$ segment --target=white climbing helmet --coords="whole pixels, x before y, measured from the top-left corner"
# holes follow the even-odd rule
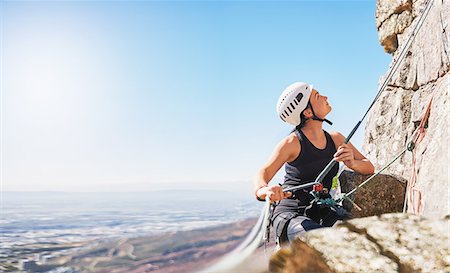
[[[287,87],[283,92],[279,98],[276,109],[279,117],[284,121],[294,126],[300,125],[301,121],[301,112],[307,108],[311,92],[312,92],[313,86],[303,82],[295,82]]]

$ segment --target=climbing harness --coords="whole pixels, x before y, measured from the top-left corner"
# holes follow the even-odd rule
[[[310,182],[302,185],[289,188],[284,190],[285,192],[290,191],[307,188],[307,187],[313,186],[313,190],[309,193],[315,198],[311,201],[311,206],[315,204],[321,206],[328,206],[334,209],[341,209],[340,205],[344,199],[349,200],[350,202],[358,207],[348,196],[352,194],[367,183],[373,178],[387,168],[399,158],[408,150],[413,151],[414,147],[418,139],[421,134],[415,139],[413,134],[413,140],[404,151],[403,151],[388,164],[379,171],[350,192],[335,199],[328,197],[327,193],[323,193],[322,181],[331,170],[337,162],[336,160],[332,159],[317,177],[314,182]],[[434,0],[429,0],[427,3],[410,36],[401,50],[397,59],[395,60],[377,94],[367,110],[361,119],[352,130],[343,143],[347,144],[353,136],[373,106],[382,94],[400,65],[401,62],[405,56],[416,35],[420,29],[430,10]],[[418,192],[414,187],[414,183],[409,183],[411,186],[409,201],[413,199],[414,192]],[[420,201],[420,191],[418,197]],[[413,175],[415,175],[415,171],[413,170]],[[427,111],[429,116],[429,108]]]
[[[257,222],[250,233],[242,243],[233,251],[227,255],[218,263],[202,271],[206,273],[221,272],[230,272],[237,265],[241,263],[253,253],[263,242],[268,240],[270,234],[267,230],[270,226],[270,213],[271,205],[269,196],[266,196],[264,207]],[[313,201],[320,205],[338,208],[343,200],[348,200],[354,204],[354,203],[349,197],[354,192],[366,184],[373,178],[391,165],[408,150],[413,151],[415,146],[423,139],[424,133],[420,132],[425,130],[425,125],[429,115],[431,100],[429,105],[422,121],[424,121],[423,127],[421,126],[414,132],[412,141],[407,145],[409,146],[378,172],[370,177],[350,192],[334,198],[328,198],[321,188],[322,182],[324,178],[331,170],[337,162],[333,158],[317,177],[315,181],[283,190],[286,191],[291,191],[313,187],[312,194],[315,197]],[[430,10],[434,0],[428,0],[428,1],[409,37],[392,66],[389,70],[388,74],[371,104],[363,116],[358,122],[344,141],[346,145],[353,136],[373,106],[384,91],[405,56],[417,33],[420,29]],[[417,191],[414,186],[415,177],[412,177],[409,192],[412,197],[411,192]],[[277,109],[280,116],[285,109]],[[413,198],[408,199],[410,202]],[[416,209],[420,209],[420,205]]]

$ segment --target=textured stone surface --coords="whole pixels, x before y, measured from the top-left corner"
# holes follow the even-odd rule
[[[396,213],[351,220],[344,222],[333,228],[327,228],[310,231],[302,237],[297,238],[292,247],[279,251],[272,256],[269,268],[271,272],[450,272],[449,225],[449,219],[429,220],[414,215]]]
[[[351,211],[353,218],[365,217],[370,216],[393,212],[402,212],[406,187],[406,185],[402,179],[389,175],[379,174],[359,189],[349,197],[363,210],[359,210],[348,201],[344,201],[343,206],[349,211]],[[349,192],[371,176],[344,171],[340,176],[341,186],[341,192]]]
[[[380,42],[383,46],[386,52],[391,53],[397,49],[398,45],[397,38],[397,34],[401,34],[411,23],[413,19],[412,8],[412,0],[405,0],[383,1],[377,0],[376,19],[376,23],[378,30],[378,34]]]
[[[415,38],[405,57],[386,88],[372,109],[367,119],[363,149],[364,154],[372,161],[378,170],[406,147],[410,140],[412,134],[417,127],[431,98],[433,98],[426,136],[415,149],[416,157],[416,187],[421,193],[421,201],[416,201],[415,206],[420,206],[419,213],[424,216],[438,218],[450,213],[449,198],[449,152],[450,138],[448,132],[450,126],[449,115],[450,109],[448,92],[450,81],[449,66],[450,62],[449,35],[450,31],[448,16],[450,12],[450,0],[434,0],[430,11],[419,32],[415,33]],[[398,1],[377,0],[377,24],[380,37],[394,36],[399,49],[403,48],[406,41],[412,34],[421,12],[425,7],[425,0],[410,1],[410,8],[407,1]],[[410,180],[412,174],[413,158],[412,153],[408,152],[385,172]],[[391,68],[399,57],[400,51],[394,48]],[[399,18],[402,14],[407,15],[411,18],[412,22],[408,23]],[[380,87],[386,77],[387,73],[380,78]],[[407,26],[404,30],[397,25]]]
[[[376,24],[378,28],[387,20],[392,16],[400,13],[406,10],[410,11],[412,8],[412,1],[410,0],[392,0],[386,1],[382,0],[378,0],[376,3]]]
[[[382,247],[383,251],[405,269],[410,272],[414,271],[429,272],[449,272],[450,268],[449,233],[449,220],[435,221],[426,220],[411,214],[387,214],[380,217],[353,220],[349,223],[356,232],[363,232]]]
[[[390,17],[383,24],[380,28],[378,33],[379,39],[384,48],[387,53],[393,53],[397,49],[398,45],[398,39],[397,34],[400,34],[411,24],[412,18],[411,12],[406,11],[401,14],[396,14]]]
[[[353,198],[363,211],[352,210],[355,217],[380,214],[385,211],[399,211],[403,200],[405,186],[401,180],[409,180],[413,173],[416,177],[416,187],[421,193],[419,216],[411,214],[386,214],[342,222],[335,227],[310,231],[296,241],[292,247],[278,251],[272,258],[269,267],[272,272],[450,272],[450,216],[444,216],[450,214],[449,177],[450,166],[449,155],[450,137],[448,131],[450,127],[449,111],[450,64],[449,33],[450,0],[377,0],[376,21],[380,43],[393,58],[390,68],[396,63],[408,39],[414,34],[414,40],[386,88],[372,109],[366,123],[363,152],[374,164],[377,170],[383,167],[406,147],[419,124],[431,98],[433,99],[425,137],[415,148],[415,169],[413,169],[413,154],[408,151],[384,173],[393,174],[379,177],[356,192]],[[342,192],[347,192],[367,177],[345,172],[341,177]],[[433,5],[419,32],[413,32],[427,1],[433,1]],[[379,81],[380,88],[388,74],[389,70]]]

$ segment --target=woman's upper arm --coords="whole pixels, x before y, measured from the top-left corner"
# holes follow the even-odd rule
[[[269,159],[263,167],[262,169],[265,173],[268,180],[272,179],[273,177],[285,163],[293,160],[299,154],[300,150],[300,144],[296,137],[289,136],[284,139],[276,146]]]
[[[336,147],[336,151],[340,145],[341,146],[344,143],[345,139],[345,137],[339,132],[330,132],[330,136],[331,135]],[[362,160],[367,158],[355,147],[350,143],[352,142],[348,142],[347,145],[352,149],[354,157],[357,160]]]

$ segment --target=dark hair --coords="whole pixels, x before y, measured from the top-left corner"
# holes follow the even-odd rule
[[[292,133],[296,131],[296,130],[298,131],[305,126],[307,120],[304,114],[303,113],[305,110],[311,107],[309,100],[307,106],[305,109],[304,109],[300,115],[301,122],[300,123],[300,124],[295,127],[291,132]]]

